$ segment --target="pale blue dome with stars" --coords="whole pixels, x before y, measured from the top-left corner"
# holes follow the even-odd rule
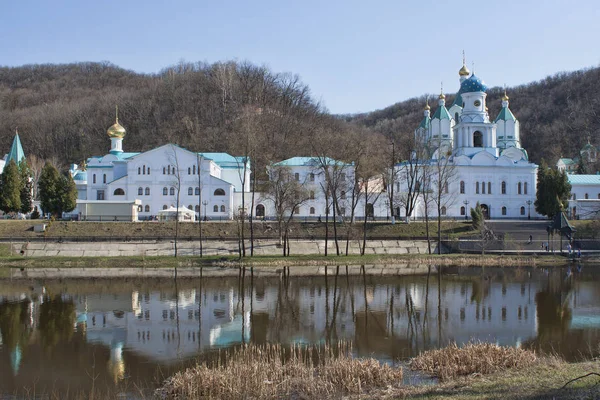
[[[462,82],[459,93],[484,92],[487,90],[487,87],[483,81],[479,78],[473,74],[467,79]]]

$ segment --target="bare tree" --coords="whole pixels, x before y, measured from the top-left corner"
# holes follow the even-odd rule
[[[454,165],[451,150],[440,146],[436,159],[432,161],[434,173],[433,178],[433,198],[437,208],[437,236],[438,254],[441,254],[441,229],[442,217],[446,213],[442,211],[445,210],[455,201],[454,190],[450,191],[450,188],[454,189],[454,182],[456,178],[456,169]]]
[[[202,196],[203,192],[202,175],[202,165],[203,157],[200,153],[196,153],[197,183],[198,185],[197,190],[195,190],[198,197],[198,205],[197,203],[198,211],[198,222],[199,244],[199,253],[200,257],[203,257],[202,228],[202,216],[201,212],[202,208]]]
[[[175,203],[176,213],[175,229],[174,248],[174,257],[178,257],[178,246],[179,224],[179,219],[180,198],[182,174],[177,153],[178,147],[170,143],[168,153],[168,159],[171,165],[167,167],[171,171],[172,179],[172,189],[174,187],[176,204]]]
[[[27,158],[27,163],[29,166],[31,173],[33,193],[33,200],[39,200],[38,189],[38,184],[43,168],[45,164],[45,161],[35,155],[29,155]],[[84,164],[79,167],[84,170],[87,168]]]

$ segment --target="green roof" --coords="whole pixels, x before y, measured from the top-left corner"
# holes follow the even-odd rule
[[[437,109],[432,119],[444,120],[445,119],[451,120],[452,118],[449,113],[445,106],[441,105],[437,108]]]
[[[320,164],[319,157],[293,157],[288,159],[287,159],[274,164],[276,166],[319,166]],[[337,160],[327,157],[324,158],[325,162],[329,165],[353,165],[351,164],[347,164]]]
[[[500,112],[495,120],[495,122],[502,121],[507,121],[511,120],[516,122],[516,119],[508,107],[502,107],[501,111]]]
[[[561,161],[566,165],[568,165],[575,164],[574,160],[570,158],[560,158],[559,161]]]
[[[424,117],[421,122],[419,126],[419,128],[429,129],[430,123],[431,118],[428,116],[424,116]]]
[[[228,163],[233,163],[237,164],[239,163],[243,164],[244,157],[236,157],[224,152],[210,152],[208,153],[198,153],[200,156],[213,161],[218,165]]]
[[[10,151],[6,159],[6,164],[8,164],[10,160],[14,160],[16,164],[19,164],[21,160],[22,160],[26,157],[25,156],[21,143],[18,133],[16,133],[12,143]]]
[[[600,175],[582,174],[568,174],[568,180],[571,185],[600,185]]]

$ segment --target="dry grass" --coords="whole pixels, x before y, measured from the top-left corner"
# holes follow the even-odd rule
[[[422,371],[432,374],[443,380],[447,380],[462,376],[474,374],[488,374],[509,369],[517,369],[530,366],[536,362],[537,358],[534,352],[517,348],[500,346],[488,343],[470,343],[461,348],[454,344],[442,349],[424,352],[409,362],[411,369]]]
[[[384,388],[402,383],[402,370],[381,364],[373,359],[362,360],[351,358],[349,345],[341,344],[334,348],[328,347],[323,348],[294,346],[287,348],[277,345],[258,346],[254,345],[245,346],[227,355],[224,362],[211,365],[202,364],[179,373],[170,378],[159,391],[159,397],[167,399],[197,399],[201,398],[224,399],[269,399],[294,397],[299,398],[325,398],[342,395],[364,393],[373,389]]]

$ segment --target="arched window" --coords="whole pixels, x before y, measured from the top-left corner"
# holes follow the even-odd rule
[[[224,205],[221,205],[220,210],[222,212],[226,212],[226,209]]]
[[[460,213],[461,216],[464,216],[466,214],[466,210],[464,206],[461,206]]]
[[[191,169],[192,168],[188,167],[188,175],[191,175]]]
[[[310,191],[310,196],[309,196],[311,200],[314,200],[315,198],[315,193],[314,191]]]
[[[150,207],[151,206],[147,205],[145,207],[145,212],[150,212]]]
[[[486,186],[485,182],[482,182],[481,184],[482,194],[485,194],[486,192]]]
[[[163,175],[167,174],[166,173],[166,169],[167,168],[163,167]]]
[[[115,188],[113,195],[118,196],[116,195],[121,196],[125,195],[125,193],[123,189],[121,188],[117,188],[116,190]]]
[[[502,194],[506,194],[506,182],[504,181],[502,181],[501,186],[501,190]]]
[[[475,193],[478,194],[479,194],[479,182],[476,182],[475,187]]]
[[[150,189],[151,188],[147,187],[145,189],[145,195],[150,195]]]
[[[138,208],[138,212],[142,212],[143,210],[143,209],[142,205],[139,205]]]
[[[213,212],[218,212],[218,205],[214,205],[213,210]]]
[[[488,194],[492,194],[491,187],[491,182],[488,182]]]
[[[448,194],[449,193],[449,189],[447,181],[446,183],[444,183],[443,189],[445,194]]]
[[[310,173],[309,178],[310,182],[314,182],[315,180],[315,175],[314,173]]]
[[[522,193],[522,183],[520,182],[518,182],[518,194],[521,195]]]
[[[96,181],[96,174],[93,174],[93,182],[95,185]]]
[[[528,193],[528,183],[526,182],[524,182],[524,194],[527,195]]]
[[[441,209],[441,215],[444,216],[446,215],[446,211],[447,211],[445,206],[442,206]]]
[[[169,192],[170,195],[175,195],[175,189],[174,187],[170,187]]]
[[[138,175],[142,174],[141,173],[141,167],[138,167]]]
[[[341,199],[344,200],[346,199],[346,193],[345,191],[341,191]]]
[[[150,171],[151,171],[149,166],[147,169],[147,175],[150,175]]]
[[[586,199],[590,198],[588,196],[588,193],[585,193],[584,198]]]
[[[171,167],[169,164],[167,167],[167,174],[170,175],[171,175]]]
[[[188,195],[193,195],[193,189],[194,188],[190,187],[188,189]]]
[[[196,165],[193,165],[193,175],[196,175]]]
[[[576,193],[573,193],[573,200],[577,200],[577,196]]]
[[[188,205],[188,209],[191,210],[193,210],[193,206],[192,205]]]
[[[296,181],[297,181],[301,180],[299,178],[299,173],[295,173],[294,176]]]
[[[374,207],[372,203],[367,203],[366,212],[367,213],[367,217],[374,217]]]
[[[465,193],[465,185],[464,181],[460,181],[460,193],[463,194]]]
[[[315,209],[314,207],[310,207],[309,213],[312,215],[316,214],[315,213]]]
[[[265,209],[264,205],[260,204],[256,206],[256,216],[259,217],[264,217],[265,215]]]
[[[145,176],[146,172],[146,167],[144,164],[143,169],[143,173]]]
[[[169,188],[165,187],[163,189],[163,195],[168,195],[168,189]]]
[[[143,189],[144,188],[140,187],[138,189],[138,195],[143,195]]]
[[[214,196],[225,196],[225,191],[223,189],[219,188],[214,191]]]
[[[163,205],[163,210],[166,210],[168,208],[167,205]]]
[[[199,187],[195,187],[195,189],[194,194],[196,195],[200,195],[200,189]]]
[[[501,209],[502,215],[505,216],[507,215],[507,209],[504,205]]]
[[[103,183],[106,183],[106,174],[103,174]]]
[[[481,132],[477,131],[476,130],[473,134],[473,146],[476,147],[483,147],[483,136]]]
[[[520,215],[525,215],[525,207],[523,206],[521,206],[520,211]]]

